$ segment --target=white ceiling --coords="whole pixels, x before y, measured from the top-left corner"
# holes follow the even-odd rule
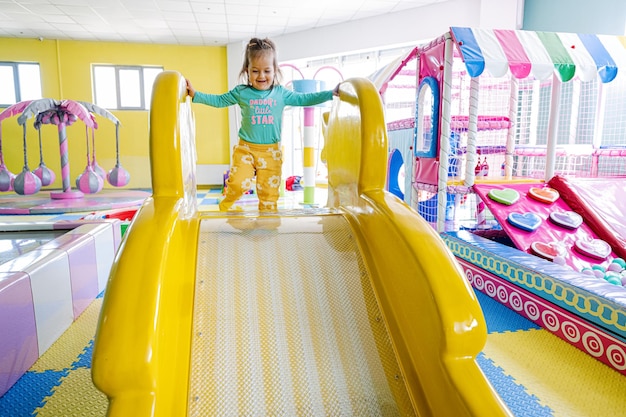
[[[224,45],[235,42],[248,40],[251,36],[274,37],[310,29],[416,8],[446,0],[183,0],[0,0],[0,38],[35,38],[92,41],[107,41],[191,45]]]

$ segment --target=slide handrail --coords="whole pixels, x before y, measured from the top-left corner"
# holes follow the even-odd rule
[[[454,257],[438,234],[411,208],[398,198],[383,189],[386,175],[387,137],[381,99],[373,83],[365,79],[349,79],[340,85],[340,100],[336,100],[326,120],[324,152],[328,166],[329,205],[345,211],[359,236],[358,240],[367,263],[371,278],[413,405],[420,416],[502,416],[511,415],[476,363],[476,357],[484,347],[487,336],[487,328],[478,300]]]
[[[190,352],[197,244],[199,221],[196,210],[195,156],[193,119],[184,79],[178,72],[164,71],[156,78],[153,88],[150,118],[150,154],[153,192],[138,211],[127,231],[112,267],[104,298],[96,335],[92,360],[92,378],[97,388],[107,395],[109,402],[107,417],[165,417],[187,415]]]

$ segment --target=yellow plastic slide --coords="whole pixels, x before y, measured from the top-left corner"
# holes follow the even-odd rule
[[[329,206],[319,209],[286,210],[272,216],[241,213],[199,213],[196,209],[194,122],[182,75],[164,71],[155,82],[150,118],[150,140],[153,193],[135,216],[115,260],[104,299],[93,354],[92,372],[95,385],[110,398],[108,416],[207,416],[504,416],[511,415],[474,360],[486,342],[486,324],[475,295],[439,235],[403,202],[383,190],[386,172],[387,137],[380,98],[371,82],[354,78],[342,83],[339,96],[326,116],[326,158],[329,171]]]

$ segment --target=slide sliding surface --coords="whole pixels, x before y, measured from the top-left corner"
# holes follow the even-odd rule
[[[348,221],[339,214],[298,217],[204,218],[200,227],[193,330],[189,416],[286,415],[398,416],[414,414],[370,281],[369,275]]]
[[[196,207],[195,162],[193,116],[182,75],[167,70],[155,80],[150,119],[150,140],[153,194],[135,215],[114,262],[99,321],[92,360],[93,383],[109,397],[108,416],[290,416],[511,416],[475,362],[487,339],[486,325],[478,301],[455,259],[439,235],[411,208],[384,189],[388,142],[379,95],[369,80],[355,79],[344,81],[329,113],[325,114],[325,156],[329,170],[328,207],[281,211],[276,214],[198,212]]]

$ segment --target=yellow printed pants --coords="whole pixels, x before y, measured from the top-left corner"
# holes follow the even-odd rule
[[[221,211],[226,211],[248,190],[252,187],[252,180],[256,174],[256,190],[259,201],[258,208],[260,212],[272,212],[277,211],[277,204],[282,171],[282,154],[279,143],[267,145],[259,144],[254,144],[240,140],[233,150],[232,164],[229,177],[226,182],[225,198],[220,202],[219,207]]]

